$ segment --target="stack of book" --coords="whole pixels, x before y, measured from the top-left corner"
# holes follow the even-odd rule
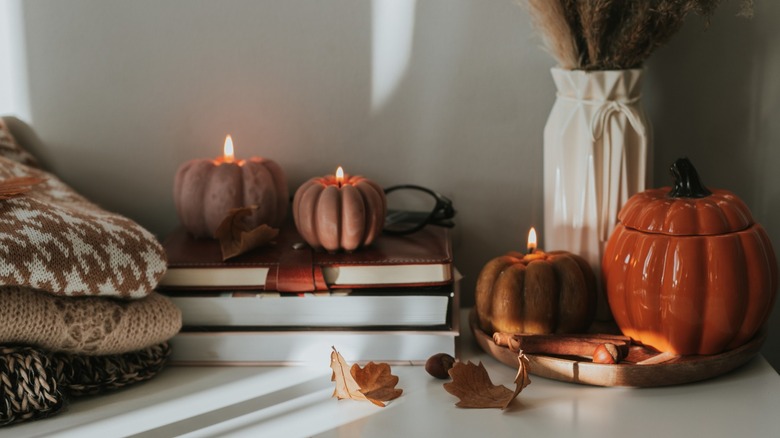
[[[218,241],[192,238],[181,228],[163,241],[169,267],[159,286],[159,291],[169,296],[182,311],[184,328],[172,341],[172,363],[199,365],[315,364],[328,363],[333,346],[350,362],[366,361],[419,364],[435,353],[455,354],[459,291],[453,261],[449,229],[432,226],[406,236],[380,236],[371,246],[349,253],[318,252],[305,245],[293,226],[286,225],[272,244],[223,262]]]

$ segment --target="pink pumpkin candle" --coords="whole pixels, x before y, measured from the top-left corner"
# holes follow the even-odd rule
[[[386,210],[386,200],[383,189],[376,183],[364,177],[345,175],[340,166],[335,175],[313,178],[303,184],[296,192],[293,202],[293,214],[298,232],[310,246],[332,252],[341,250],[352,251],[362,246],[369,245],[382,231]]]
[[[245,219],[251,228],[264,224],[274,227],[280,227],[286,215],[289,193],[285,175],[281,167],[272,160],[256,157],[243,160],[235,160],[232,138],[228,134],[223,149],[223,156],[215,159],[194,159],[182,164],[176,174],[174,184],[174,201],[178,215],[183,226],[196,237],[212,237],[218,226],[231,209],[257,205],[257,209]]]

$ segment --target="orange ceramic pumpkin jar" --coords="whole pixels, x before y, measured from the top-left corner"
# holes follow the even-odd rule
[[[699,181],[696,171],[688,159],[679,159],[672,165],[671,171],[675,178],[675,187],[649,190],[633,196],[619,212],[619,223],[610,238],[606,247],[602,267],[609,305],[616,322],[624,334],[659,350],[682,355],[699,354],[710,355],[733,349],[750,341],[767,320],[774,301],[778,282],[777,261],[766,231],[754,221],[748,207],[732,193],[724,190],[707,190]]]

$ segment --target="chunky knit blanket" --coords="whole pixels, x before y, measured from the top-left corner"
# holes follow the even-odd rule
[[[168,343],[162,343],[142,350],[118,355],[86,356],[61,353],[53,354],[32,347],[18,346],[0,346],[0,426],[48,417],[59,413],[70,398],[107,392],[150,379],[156,375],[166,364],[170,354]]]

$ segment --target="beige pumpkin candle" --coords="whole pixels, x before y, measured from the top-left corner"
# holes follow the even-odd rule
[[[252,206],[259,207],[245,219],[250,229],[265,224],[274,227],[280,227],[286,217],[289,194],[286,177],[281,167],[272,160],[257,157],[241,160],[235,159],[232,137],[228,135],[223,146],[223,156],[216,159],[196,159],[186,162],[178,169],[174,183],[174,200],[178,215],[183,226],[196,237],[212,237],[218,226],[231,209]]]
[[[369,245],[382,231],[386,210],[386,200],[383,189],[376,183],[362,176],[352,176],[344,174],[343,169],[339,167],[336,174],[313,178],[303,184],[296,192],[293,202],[293,213],[297,230],[307,243],[314,248],[335,252],[340,250],[352,251],[362,246]]]
[[[584,332],[591,324],[595,315],[596,297],[596,279],[588,263],[580,256],[563,251],[545,252],[536,248],[536,233],[532,227],[528,239],[528,253],[509,252],[488,262],[477,279],[475,298],[476,311],[480,327],[487,333],[502,332],[539,334]]]

